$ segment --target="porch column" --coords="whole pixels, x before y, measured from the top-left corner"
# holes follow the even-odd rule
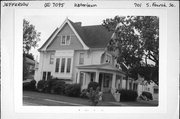
[[[115,89],[115,83],[116,77],[116,73],[113,73],[112,80],[112,88]]]
[[[78,71],[77,80],[76,84],[77,83],[80,83],[80,71]]]
[[[99,71],[96,71],[95,83],[96,81],[98,84],[99,80]]]

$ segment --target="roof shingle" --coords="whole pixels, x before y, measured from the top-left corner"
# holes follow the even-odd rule
[[[112,36],[113,33],[108,31],[108,30],[101,25],[84,26],[80,26],[79,23],[75,23],[69,20],[72,25],[77,32],[78,34],[86,45],[91,48],[105,48],[107,45]]]

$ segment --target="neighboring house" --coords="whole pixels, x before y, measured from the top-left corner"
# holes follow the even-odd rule
[[[133,83],[137,84],[137,92],[139,97],[142,93],[142,92],[146,91],[144,92],[150,92],[152,94],[153,98],[153,100],[158,100],[158,94],[159,90],[158,92],[159,89],[157,84],[153,81],[152,80],[149,82],[145,80],[144,79],[144,78],[138,75],[138,79]]]
[[[109,92],[114,93],[116,89],[126,88],[125,74],[119,66],[117,69],[117,64],[112,54],[106,50],[106,46],[111,38],[113,33],[108,31],[101,25],[85,26],[81,26],[81,22],[77,22],[75,23],[68,19],[66,19],[60,27],[56,29],[38,51],[40,52],[40,58],[38,70],[35,77],[37,81],[42,80],[46,80],[50,78],[50,76],[59,78],[63,80],[67,83],[80,83],[83,89],[87,88],[89,82],[94,81],[99,83],[100,87],[103,92]]]
[[[29,72],[26,78],[27,79],[34,79],[34,76],[35,72],[34,74],[35,70],[35,61],[27,57],[25,57],[25,62],[28,69],[28,73]]]

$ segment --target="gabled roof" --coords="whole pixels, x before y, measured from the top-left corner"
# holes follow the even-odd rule
[[[43,49],[43,47],[47,47],[50,43],[51,41],[52,43],[53,36],[58,34],[66,23],[68,23],[72,30],[73,30],[80,41],[85,48],[85,49],[94,48],[105,48],[107,45],[112,36],[113,33],[108,31],[108,30],[101,25],[86,26],[82,26],[78,24],[80,23],[75,23],[68,19],[67,18],[60,28],[57,28],[48,39],[42,46],[39,50],[39,51]]]
[[[105,48],[110,40],[112,36],[113,33],[108,31],[108,30],[101,25],[84,26],[81,26],[77,23],[72,23],[74,22],[70,21],[73,26],[82,39],[85,44],[89,47],[92,48]]]
[[[57,27],[46,41],[38,50],[39,52],[44,46],[45,48],[45,46],[55,34],[57,32],[58,28]]]

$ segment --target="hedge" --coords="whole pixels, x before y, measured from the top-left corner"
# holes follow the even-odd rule
[[[80,97],[83,98],[88,98],[87,93],[90,91],[87,89],[83,89],[81,92]]]
[[[58,82],[58,80],[54,82],[56,83],[54,84],[53,84],[52,88],[51,88],[54,93],[59,94],[65,94],[65,85],[66,85],[64,81],[59,80]]]
[[[120,101],[136,101],[136,100],[138,96],[137,92],[136,91],[128,90],[121,90],[119,91],[120,95]]]
[[[33,81],[23,83],[23,90],[33,91],[36,90],[36,81],[35,80],[31,80]]]
[[[88,85],[88,89],[89,91],[92,86],[93,90],[96,90],[99,85],[97,82],[90,82]]]
[[[142,92],[143,97],[144,96],[149,100],[153,100],[153,97],[151,93],[149,92],[144,92],[146,91]]]
[[[46,81],[44,80],[40,80],[39,82],[38,80],[37,86],[37,90],[41,92],[42,91],[44,91]]]
[[[81,85],[79,84],[67,84],[65,87],[65,95],[72,97],[79,97],[81,92]]]
[[[37,85],[38,90],[44,92],[49,93],[64,94],[65,84],[65,82],[56,78],[54,79],[50,79],[46,81],[42,80],[39,81]]]

